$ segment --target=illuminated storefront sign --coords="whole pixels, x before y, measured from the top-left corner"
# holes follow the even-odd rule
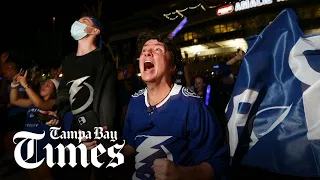
[[[273,0],[243,0],[245,1],[237,2],[235,5],[235,11],[240,11],[249,9],[262,6],[267,5],[269,5],[273,3]]]
[[[218,8],[217,11],[217,15],[219,16],[229,14],[233,12],[234,11],[234,7],[231,3],[230,5],[223,6]]]

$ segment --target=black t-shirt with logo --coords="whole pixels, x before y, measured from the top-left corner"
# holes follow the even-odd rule
[[[98,69],[104,62],[99,62],[101,58],[99,58],[100,52],[99,50],[95,50],[83,56],[76,56],[70,57],[64,62],[63,66],[63,70],[64,78],[66,85],[69,90],[69,94],[70,98],[69,99],[71,107],[72,114],[75,115],[81,114],[90,110],[92,110],[94,89],[94,86]]]

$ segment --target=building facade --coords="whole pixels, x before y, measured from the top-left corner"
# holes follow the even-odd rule
[[[185,16],[189,21],[180,32],[174,37],[174,41],[181,46],[181,50],[183,58],[188,54],[188,58],[187,62],[201,62],[201,60],[206,60],[211,59],[209,66],[215,64],[220,60],[214,57],[220,57],[227,54],[234,53],[239,49],[246,51],[247,49],[245,38],[259,34],[283,9],[288,8],[294,9],[298,16],[300,22],[300,26],[306,34],[320,33],[320,1],[316,0],[245,0],[239,1],[228,2],[221,4],[208,5],[205,1],[201,1],[198,5],[191,6],[179,9],[178,7],[170,8],[171,12],[162,14],[163,21],[157,25],[152,24],[151,28],[145,27],[142,29],[135,29],[110,38],[112,42],[113,48],[119,56],[119,64],[133,64],[137,63],[136,42],[139,32],[152,29],[164,34],[169,34],[180,22]],[[147,20],[149,16],[142,16],[141,19],[146,18]],[[128,53],[128,46],[133,49]],[[136,22],[131,19],[133,27]],[[180,7],[188,5],[181,4]]]

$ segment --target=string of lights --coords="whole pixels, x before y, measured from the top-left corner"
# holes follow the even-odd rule
[[[197,5],[192,7],[188,7],[184,9],[180,10],[176,10],[170,13],[164,14],[162,15],[169,20],[175,20],[180,17],[180,18],[184,18],[186,16],[182,13],[188,10],[193,10],[199,8],[200,8],[204,11],[206,11],[206,8],[210,9],[217,8],[224,5],[233,3],[248,2],[250,1],[236,0],[227,0],[223,3],[225,4],[220,4],[213,6],[207,6],[205,3],[205,7],[202,3],[200,3]],[[287,1],[289,0],[277,0],[277,2],[282,2]],[[249,2],[251,3],[255,3],[255,0],[252,0]],[[257,1],[261,2],[260,1],[260,0],[256,0]],[[270,1],[271,3],[273,2],[271,1]]]
[[[170,20],[175,20],[180,17],[180,18],[184,18],[185,17],[182,13],[190,9],[190,10],[194,10],[195,9],[200,8],[204,11],[206,11],[206,8],[201,4],[203,3],[199,3],[198,5],[191,7],[187,7],[184,9],[180,10],[176,10],[173,12],[165,14],[163,14],[163,16]],[[219,7],[221,5],[218,5],[214,6],[209,6],[208,8],[210,9]]]

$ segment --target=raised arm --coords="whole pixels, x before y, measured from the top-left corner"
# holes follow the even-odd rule
[[[19,89],[19,84],[17,80],[17,79],[19,76],[19,74],[17,74],[17,75],[13,77],[13,82],[11,83],[10,96],[10,104],[24,108],[28,108],[29,107],[32,105],[32,102],[28,99],[19,98],[19,94],[18,87]]]
[[[55,104],[55,100],[50,100],[46,101],[43,99],[32,90],[28,84],[26,79],[27,75],[28,72],[26,71],[24,75],[25,76],[20,76],[16,79],[25,90],[29,98],[29,99],[34,106],[40,109],[45,110],[51,110],[53,105]]]

